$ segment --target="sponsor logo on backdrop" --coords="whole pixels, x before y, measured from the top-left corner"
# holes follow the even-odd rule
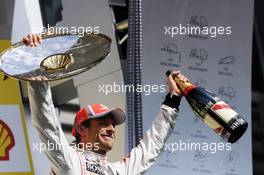
[[[192,15],[189,21],[189,24],[194,27],[198,27],[197,29],[195,28],[197,31],[198,29],[201,30],[205,27],[208,27],[208,21],[206,17],[204,16],[193,15],[193,17]],[[192,38],[206,39],[209,37],[205,35],[204,35],[199,32],[200,33],[196,32],[194,33],[192,33],[188,35],[188,36]]]
[[[4,121],[0,120],[0,161],[8,161],[10,159],[9,154],[11,150],[15,145],[15,142],[13,134],[11,130],[7,124]]]
[[[217,94],[222,97],[223,100],[229,103],[230,102],[236,97],[236,93],[235,89],[231,86],[220,86],[218,89]]]
[[[204,72],[208,72],[208,68],[207,70],[205,63],[207,62],[208,58],[208,54],[206,50],[204,49],[198,48],[194,48],[192,49],[191,50],[189,56],[192,59],[193,65],[192,65],[188,67],[190,70]]]
[[[221,70],[218,71],[218,74],[228,76],[233,76],[232,68],[235,66],[236,58],[234,56],[230,55],[231,56],[222,57],[224,58],[219,59],[218,65],[219,65]]]
[[[160,61],[160,65],[164,66],[175,67],[177,68],[180,67],[181,59],[181,52],[179,50],[177,45],[173,43],[164,43],[162,48],[161,49],[162,53],[164,53],[164,56],[162,61]]]

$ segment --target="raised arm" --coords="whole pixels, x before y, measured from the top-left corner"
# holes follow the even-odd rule
[[[167,139],[172,132],[175,126],[177,116],[178,116],[179,107],[181,98],[181,94],[177,87],[177,86],[173,79],[173,75],[180,73],[174,71],[168,78],[168,82],[169,92],[161,106],[160,110],[158,114],[152,123],[152,126],[146,132],[143,138],[138,145],[138,146],[132,149],[128,157],[119,162],[114,163],[113,166],[116,166],[117,169],[119,169],[121,174],[134,175],[143,174],[154,164],[160,153]],[[184,75],[182,79],[185,79]]]
[[[35,81],[31,81],[28,85],[28,92],[30,104],[31,113],[32,121],[33,126],[36,128],[42,143],[40,143],[48,148],[48,145],[53,145],[54,149],[45,149],[44,151],[47,156],[51,162],[53,166],[54,171],[59,174],[72,171],[73,167],[79,165],[79,162],[74,162],[77,158],[76,159],[77,154],[74,149],[70,147],[62,130],[59,122],[56,116],[55,108],[53,104],[51,92],[49,84],[46,82]],[[35,35],[30,34],[22,40],[28,45],[33,46],[37,46],[41,40]],[[39,80],[45,79],[45,77],[40,77],[36,79]]]
[[[48,148],[48,145],[54,145],[54,149],[49,149],[43,150],[51,162],[56,173],[57,172],[66,171],[70,171],[75,166],[73,161],[76,153],[75,153],[74,149],[69,146],[65,136],[62,130],[59,122],[56,116],[51,94],[50,88],[47,82],[31,82],[28,88],[32,121],[33,126],[36,128],[43,145],[44,143]]]

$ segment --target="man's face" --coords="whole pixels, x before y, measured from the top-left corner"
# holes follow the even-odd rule
[[[105,153],[111,150],[112,148],[115,137],[115,125],[113,124],[113,120],[111,117],[107,117],[105,118],[95,119],[91,119],[89,127],[87,127],[85,132],[87,140],[85,138],[85,142],[88,143],[95,144],[99,146],[99,151],[105,152]]]

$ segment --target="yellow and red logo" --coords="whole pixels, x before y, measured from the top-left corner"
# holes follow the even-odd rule
[[[1,120],[0,121],[0,161],[7,160],[9,160],[9,154],[10,150],[14,147],[15,143],[14,137],[12,132],[8,125]]]

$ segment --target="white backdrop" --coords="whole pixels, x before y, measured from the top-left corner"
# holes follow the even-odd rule
[[[143,3],[143,38],[142,81],[143,84],[165,84],[165,72],[169,69],[180,69],[191,81],[200,85],[214,92],[227,102],[243,116],[249,122],[249,127],[243,137],[236,143],[231,145],[231,150],[217,151],[213,154],[212,151],[175,151],[173,155],[168,150],[163,151],[157,162],[147,174],[155,175],[159,175],[163,173],[167,175],[186,174],[191,175],[206,174],[219,175],[252,175],[251,124],[251,50],[252,34],[253,12],[253,1],[247,0],[224,0],[220,1],[214,0],[145,0]],[[170,137],[167,143],[179,143],[180,139],[183,142],[216,143],[225,142],[203,123],[195,118],[188,105],[185,99],[181,99],[180,114],[176,124],[176,128]],[[165,94],[161,93],[152,93],[152,95],[142,95],[144,130],[148,129],[157,112]],[[179,27],[180,23],[182,26],[219,27],[224,27],[225,31],[219,32],[226,34],[212,35],[191,34],[179,35],[169,35],[165,28]]]
[[[31,172],[30,165],[29,156],[27,148],[27,144],[25,138],[25,133],[22,119],[21,114],[19,110],[19,105],[0,105],[0,118],[7,126],[10,130],[10,134],[9,132],[8,135],[13,135],[14,139],[14,146],[9,150],[8,151],[9,158],[5,161],[0,161],[0,174],[4,173],[19,172]],[[4,141],[2,139],[1,142],[1,147],[2,145]],[[2,125],[1,127],[1,131],[4,130]],[[1,135],[1,139],[6,138]]]

